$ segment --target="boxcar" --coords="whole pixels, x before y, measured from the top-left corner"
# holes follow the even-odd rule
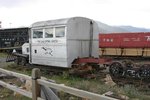
[[[150,56],[150,32],[138,32],[134,33],[115,33],[103,34],[99,34],[99,41],[100,55],[106,55],[123,56],[137,56],[146,57]]]
[[[22,27],[20,28],[14,28],[0,29],[0,49],[10,49],[12,47],[20,47],[26,42],[28,42],[29,38],[29,33],[28,33],[30,29],[31,28],[26,27]]]

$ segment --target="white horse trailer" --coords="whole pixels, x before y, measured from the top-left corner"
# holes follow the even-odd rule
[[[71,67],[71,62],[72,64],[73,60],[79,57],[87,57],[91,56],[94,57],[98,57],[98,36],[99,30],[98,26],[96,22],[90,19],[81,17],[71,17],[73,18],[63,19],[54,20],[35,22],[37,23],[32,24],[30,37],[29,42],[29,50],[27,44],[23,45],[23,54],[29,54],[29,63],[32,64],[55,66],[67,68]]]

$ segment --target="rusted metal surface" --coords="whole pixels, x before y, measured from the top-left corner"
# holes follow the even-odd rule
[[[101,64],[111,63],[112,61],[112,59],[110,58],[95,58],[89,57],[87,58],[79,58],[75,60],[74,60],[73,64],[83,64],[84,62],[84,64],[88,63]]]
[[[72,67],[69,71],[70,74],[73,75],[81,77],[90,79],[98,77],[100,73],[99,72],[100,70],[105,69],[106,65],[105,67],[105,64],[110,64],[112,61],[112,59],[108,58],[109,59],[105,58],[95,58],[89,57],[91,58],[79,58],[73,61],[75,62],[72,63]],[[103,66],[100,66],[101,65]]]

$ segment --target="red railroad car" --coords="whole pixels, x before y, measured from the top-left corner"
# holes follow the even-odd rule
[[[99,37],[99,47],[102,48],[109,48],[107,47],[112,48],[150,48],[150,32],[141,32],[137,33],[117,33],[101,34],[100,32]]]
[[[99,34],[99,46],[100,56],[107,56],[113,58],[119,58],[116,62],[114,61],[109,67],[110,74],[115,77],[131,77],[149,80],[150,78],[150,64],[142,64],[140,67],[131,61],[129,60],[136,59],[141,59],[145,60],[142,58],[150,58],[150,32],[135,32],[133,33],[119,33]]]
[[[105,56],[103,55],[108,56],[113,56],[111,55],[116,56],[143,56],[145,57],[150,56],[150,32],[137,32],[135,33],[117,33],[101,34],[100,32],[99,37],[99,41],[100,55]]]

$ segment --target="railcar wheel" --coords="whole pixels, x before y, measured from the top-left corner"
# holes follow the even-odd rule
[[[145,64],[141,66],[139,70],[139,76],[142,78],[146,79],[150,79],[150,64]]]
[[[113,62],[110,66],[109,71],[112,76],[117,77],[121,77],[123,74],[123,64],[119,62]]]

